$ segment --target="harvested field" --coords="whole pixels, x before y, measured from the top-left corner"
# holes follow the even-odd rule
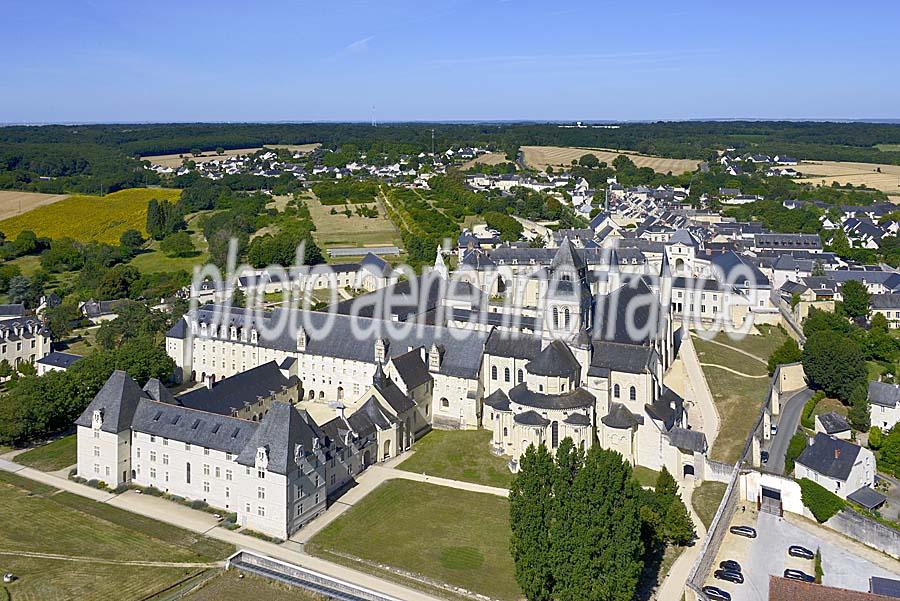
[[[119,191],[105,196],[75,195],[49,205],[43,206],[21,215],[0,222],[0,230],[9,238],[15,238],[22,230],[32,230],[38,236],[44,236],[56,239],[67,236],[80,241],[94,241],[118,244],[121,234],[128,229],[135,229],[146,235],[146,220],[147,204],[150,199],[175,201],[181,196],[181,190],[155,188],[136,188]]]
[[[660,173],[668,173],[679,174],[696,170],[700,160],[674,159],[646,155],[625,151],[618,151],[611,149],[600,149],[544,146],[522,146],[522,150],[525,162],[528,166],[539,169],[544,169],[547,165],[558,166],[570,166],[572,160],[577,160],[585,154],[593,154],[602,162],[612,163],[618,155],[626,155],[634,162],[637,167],[648,167]]]
[[[70,195],[62,194],[57,195],[11,190],[0,190],[0,220],[4,220],[27,212],[42,206],[48,205],[63,200]]]
[[[235,156],[251,154],[262,149],[262,147],[255,147],[253,148],[230,149],[224,151],[223,155],[219,155],[212,151],[203,152],[200,156],[195,157],[189,152],[161,155],[150,155],[141,157],[142,160],[146,160],[156,164],[168,167],[177,167],[181,166],[184,159],[188,159],[192,160],[196,163],[203,163],[231,156]],[[311,152],[321,145],[317,143],[312,144],[296,145],[273,144],[264,146],[268,148],[282,148],[305,153]]]
[[[830,186],[835,180],[840,184],[864,185],[892,195],[900,195],[900,165],[848,162],[826,161],[804,161],[793,168],[804,176],[796,181],[803,183],[809,183]]]
[[[481,155],[473,159],[462,164],[461,169],[466,170],[473,167],[477,164],[490,165],[494,165],[512,161],[508,161],[505,153],[501,152],[489,152],[489,153]]]
[[[386,214],[380,197],[376,197],[376,202],[364,205],[347,205],[353,214],[349,217],[342,213],[331,214],[331,210],[344,211],[345,205],[336,205],[324,206],[313,193],[304,196],[316,229],[314,237],[318,245],[323,248],[338,246],[362,246],[395,245],[402,248],[402,243],[399,233]],[[365,206],[378,209],[378,218],[360,217],[354,213],[357,206]]]

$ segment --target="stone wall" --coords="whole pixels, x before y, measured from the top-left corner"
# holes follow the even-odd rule
[[[868,546],[879,550],[896,559],[900,559],[900,532],[864,516],[852,510],[847,509],[834,516],[824,524],[828,527]]]

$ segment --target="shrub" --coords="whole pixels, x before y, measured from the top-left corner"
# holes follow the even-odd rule
[[[824,574],[822,563],[822,558],[820,549],[817,549],[815,556],[815,582],[821,585]]]
[[[151,486],[143,489],[143,493],[153,496],[160,497],[164,494],[156,487]]]
[[[821,400],[825,398],[825,393],[821,391],[817,391],[806,403],[801,418],[801,425],[805,428],[812,430],[815,426],[814,417],[813,417],[816,407]]]
[[[796,433],[791,439],[785,455],[785,474],[789,474],[793,472],[795,461],[805,449],[807,445],[807,438],[805,434],[801,433]]]
[[[804,478],[798,481],[801,489],[803,505],[811,511],[818,522],[823,523],[842,510],[846,503],[839,497],[813,481]]]
[[[873,450],[879,450],[883,443],[883,434],[881,428],[874,426],[870,428],[868,440],[868,447]]]
[[[189,505],[193,509],[202,510],[208,508],[208,503],[202,500],[192,500]]]

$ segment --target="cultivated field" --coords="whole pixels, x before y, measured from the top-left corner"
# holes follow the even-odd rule
[[[222,559],[234,550],[231,546],[106,505],[4,472],[0,472],[0,505],[3,509],[3,518],[0,522],[0,572],[14,572],[20,579],[5,586],[10,598],[19,600],[108,599],[135,600],[144,599],[184,579],[202,571],[209,562]],[[160,562],[152,566],[126,565],[125,561]],[[55,557],[27,557],[25,553],[50,554]],[[172,563],[198,564],[183,566],[165,565]],[[101,559],[108,563],[94,563]],[[0,599],[4,592],[0,587]]]
[[[508,500],[501,497],[405,480],[391,480],[381,485],[316,535],[306,546],[307,551],[324,558],[384,577],[401,580],[404,584],[413,585],[417,582],[374,565],[380,564],[503,600],[519,599],[522,595],[514,579],[514,567],[509,551]],[[398,520],[397,508],[403,506],[404,517]]]
[[[304,198],[316,228],[314,235],[317,244],[324,249],[328,247],[394,245],[402,248],[402,242],[398,231],[386,214],[380,198],[374,203],[366,205],[347,205],[353,212],[357,206],[366,206],[377,209],[379,214],[377,218],[360,217],[354,213],[349,217],[341,213],[332,215],[330,210],[343,211],[344,207],[340,205],[324,206],[313,193],[309,193]]]
[[[804,176],[796,181],[825,185],[830,185],[835,181],[842,184],[864,185],[868,187],[880,190],[890,195],[900,196],[900,165],[848,162],[826,161],[804,161],[793,168]]]
[[[223,155],[219,155],[212,151],[206,151],[196,158],[189,152],[177,154],[155,155],[149,155],[141,157],[142,160],[146,160],[156,164],[168,167],[177,167],[181,166],[184,159],[188,159],[198,163],[202,163],[220,159],[225,157],[251,154],[262,149],[262,147],[257,147],[253,148],[246,148],[225,150]],[[268,148],[283,148],[304,153],[311,152],[321,145],[317,143],[312,144],[296,145],[283,145],[279,144],[265,145]]]
[[[69,196],[65,194],[54,195],[30,192],[24,192],[12,190],[0,190],[0,220],[2,220],[22,214],[42,206],[51,204],[63,200]]]
[[[657,172],[679,174],[696,170],[701,161],[682,159],[672,159],[610,149],[600,149],[542,146],[522,146],[522,150],[525,162],[528,166],[539,169],[544,169],[547,165],[556,166],[569,166],[573,160],[578,160],[585,154],[593,154],[602,162],[606,162],[611,165],[617,156],[626,155],[634,162],[637,167],[649,167]]]
[[[476,164],[493,165],[509,162],[504,152],[489,152],[464,163],[461,165],[461,169],[465,170],[475,166]]]
[[[51,204],[40,207],[22,215],[0,221],[0,230],[9,238],[15,238],[21,230],[32,230],[39,236],[46,236],[54,239],[68,237],[83,241],[95,241],[117,244],[122,233],[128,229],[136,229],[146,235],[146,216],[147,204],[150,199],[176,201],[180,196],[181,190],[150,188],[136,188],[119,191],[102,197],[86,195],[75,195]]]

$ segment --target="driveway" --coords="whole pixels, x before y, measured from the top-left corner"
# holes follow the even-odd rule
[[[841,544],[837,537],[823,531],[821,536],[800,527],[791,522],[767,513],[760,513],[756,519],[757,538],[751,540],[727,534],[723,546],[716,563],[722,559],[735,559],[741,563],[746,581],[740,586],[710,578],[708,582],[732,593],[733,601],[767,601],[769,575],[781,576],[786,568],[799,569],[814,576],[814,561],[788,557],[787,550],[790,545],[801,545],[813,551],[821,550],[824,574],[823,585],[868,592],[869,577],[878,576],[895,579],[899,576],[854,553],[846,546]],[[739,518],[740,512],[734,517]]]
[[[766,470],[779,475],[784,474],[785,456],[791,439],[796,432],[799,425],[803,409],[806,403],[813,394],[812,390],[805,388],[789,398],[783,405],[777,424],[778,428],[777,432],[770,442],[769,447],[770,458],[768,463],[764,466]]]

